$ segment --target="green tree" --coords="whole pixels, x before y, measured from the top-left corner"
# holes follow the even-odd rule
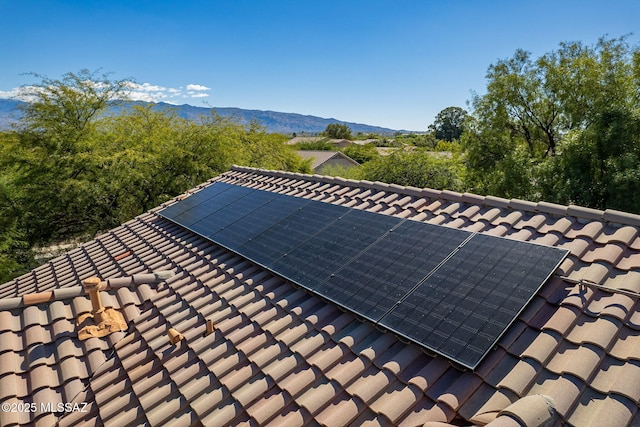
[[[329,138],[338,139],[348,139],[348,140],[352,139],[352,133],[350,128],[345,124],[335,123],[331,123],[327,125],[327,126],[323,134]]]
[[[429,130],[434,133],[436,139],[449,141],[458,140],[464,131],[464,122],[467,116],[467,111],[459,107],[452,106],[444,109],[437,114],[433,124],[429,126]]]
[[[440,158],[429,152],[420,151],[414,152],[408,152],[400,150],[388,156],[380,157],[364,164],[362,174],[364,180],[379,181],[407,186],[414,186],[420,188],[447,189],[455,191],[461,190],[462,163],[458,159]]]
[[[561,146],[562,154],[545,166],[538,175],[543,194],[550,200],[565,203],[569,202],[601,209],[611,208],[631,212],[640,212],[640,198],[634,196],[640,186],[640,114],[627,110],[609,109],[602,112],[596,120],[583,132],[577,132],[571,137],[566,139]]]
[[[295,145],[296,149],[301,150],[307,150],[330,151],[336,151],[339,149],[327,138],[321,138],[321,139],[310,141],[305,142],[301,142]]]
[[[370,161],[379,157],[379,155],[374,144],[369,143],[364,145],[352,144],[346,147],[341,150],[344,154],[361,164]]]
[[[296,147],[285,144],[288,139],[286,136],[278,134],[267,134],[265,128],[254,122],[247,128],[239,127],[240,137],[242,143],[243,155],[238,163],[248,166],[300,172],[310,172],[310,162],[303,161],[296,153]]]
[[[16,166],[7,160],[13,156],[9,153],[17,146],[17,135],[12,132],[1,132],[0,137],[0,284],[33,268],[33,256],[23,229],[20,226],[20,217],[21,211],[17,195],[19,190],[15,186]]]
[[[23,105],[19,128],[21,132],[31,134],[47,149],[53,152],[68,152],[72,154],[79,148],[77,144],[94,130],[95,124],[99,116],[112,100],[125,99],[131,83],[126,80],[110,80],[108,75],[84,69],[77,73],[67,72],[60,80],[34,73],[29,74],[41,80],[37,83],[23,86],[20,91],[20,96],[29,101]]]
[[[519,49],[512,58],[499,61],[489,67],[487,93],[473,98],[472,120],[468,120],[462,142],[466,152],[468,190],[502,196],[552,200],[562,203],[577,203],[600,208],[627,206],[625,209],[635,209],[632,204],[616,202],[623,187],[635,182],[634,157],[638,140],[633,131],[640,106],[640,50],[627,45],[626,37],[615,39],[602,38],[593,47],[577,42],[560,44],[560,48],[533,60],[528,53]]]
[[[14,194],[13,202],[20,208],[19,225],[30,244],[76,234],[89,228],[99,211],[96,201],[99,189],[95,184],[102,171],[99,160],[94,155],[98,121],[111,99],[121,98],[126,94],[127,82],[109,80],[107,76],[83,70],[76,74],[67,72],[60,80],[36,75],[42,82],[22,87],[22,96],[30,101],[23,107],[23,115],[17,129],[18,138],[6,159],[17,168],[10,185],[20,190]]]

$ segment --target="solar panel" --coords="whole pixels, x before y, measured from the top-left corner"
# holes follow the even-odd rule
[[[232,185],[224,183],[216,183],[215,185],[211,185],[195,193],[183,200],[166,208],[162,211],[162,215],[168,218],[170,218],[184,226],[196,222],[200,219],[197,215],[201,214],[201,212],[194,208],[206,201],[227,190],[234,187]]]
[[[380,324],[430,348],[470,368],[474,368],[494,345],[552,273],[564,257],[565,252],[554,248],[484,235],[475,234],[443,264],[406,296],[404,300],[381,320]]]
[[[269,268],[273,263],[303,243],[319,230],[336,220],[349,209],[340,206],[317,202],[309,202],[299,208],[255,237],[238,247],[238,252]]]
[[[223,183],[214,183],[158,213],[162,216],[223,246],[299,285],[377,324],[393,331],[462,366],[474,369],[489,351],[566,256],[566,250],[484,235],[321,202]]]
[[[261,192],[269,195],[273,195],[273,197],[253,211],[211,235],[211,239],[224,246],[239,248],[245,243],[261,234],[266,230],[301,208],[308,202],[308,200],[283,196],[279,195],[275,193]]]
[[[400,222],[398,218],[382,215],[370,215],[365,212],[356,210],[347,210],[345,213],[312,235],[300,245],[276,261],[273,265],[275,271],[309,289],[313,290],[330,278],[331,274],[339,269],[372,244]]]
[[[395,228],[339,270],[317,289],[318,293],[344,306],[352,309],[362,316],[373,321],[377,321],[417,284],[423,279],[471,234],[465,231],[411,221],[404,221]],[[371,216],[370,212],[360,212],[365,216]]]

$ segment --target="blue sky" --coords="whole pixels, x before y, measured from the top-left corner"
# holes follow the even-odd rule
[[[611,38],[635,32],[628,40],[633,45],[640,43],[640,2],[635,0],[583,1],[442,1],[372,0],[184,1],[0,0],[0,97],[10,97],[18,87],[35,81],[24,73],[33,72],[56,78],[69,71],[103,69],[116,79],[133,78],[138,84],[135,95],[142,99],[216,107],[231,107],[301,113],[398,129],[425,130],[440,110],[449,106],[465,107],[473,92],[484,93],[486,68],[496,60],[512,56],[518,47],[530,51],[535,57],[557,48],[560,41],[581,41],[590,45],[607,33]]]

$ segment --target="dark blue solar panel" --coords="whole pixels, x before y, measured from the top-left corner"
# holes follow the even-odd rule
[[[348,264],[337,271],[324,283],[316,289],[318,293],[344,306],[352,309],[362,316],[377,321],[451,253],[472,234],[465,231],[411,221],[404,221]]]
[[[346,214],[349,208],[318,202],[308,202],[252,239],[237,247],[238,252],[264,266],[271,268],[273,262],[286,255],[309,239],[314,234],[328,226],[342,215]]]
[[[206,187],[184,199],[164,209],[161,214],[166,217],[174,220],[184,226],[185,221],[191,223],[198,220],[197,215],[201,213],[194,208],[218,194],[237,186],[224,183],[216,183],[215,185],[211,185]],[[194,218],[194,220],[190,220],[190,216]]]
[[[493,346],[563,259],[566,253],[554,248],[484,235],[476,234],[412,292],[391,312],[381,319],[380,324],[427,346],[467,367],[474,368]]]
[[[207,210],[212,212],[191,226],[193,230],[206,237],[213,239],[213,236],[235,223],[241,223],[245,222],[242,218],[258,210],[272,198],[266,197],[270,194],[262,191],[243,191],[229,190],[218,195],[209,202],[205,202],[197,207],[198,210]]]
[[[565,257],[568,251],[453,229],[235,185],[216,183],[159,212],[165,217],[362,316],[466,367],[475,368]]]
[[[216,242],[226,247],[233,248],[238,248],[248,241],[263,233],[266,230],[301,208],[310,201],[304,199],[289,197],[262,191],[257,194],[251,194],[257,196],[256,201],[259,205],[258,207],[212,234],[208,236]],[[252,200],[247,198],[246,201]]]
[[[201,194],[204,190],[201,191],[184,200],[185,202],[195,196],[202,201],[194,207],[173,218],[175,221],[203,235],[210,229],[206,227],[215,220],[215,213],[226,206],[255,191],[245,187],[241,187],[225,184],[223,190],[210,195],[206,194]],[[207,220],[207,216],[212,216],[213,220]],[[205,224],[197,225],[202,222]]]
[[[309,289],[314,289],[327,280],[333,272],[339,269],[350,261],[401,222],[398,218],[356,210],[346,210],[344,214],[312,235],[303,243],[273,263],[273,269],[283,276]]]

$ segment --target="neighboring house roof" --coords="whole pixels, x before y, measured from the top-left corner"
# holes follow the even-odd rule
[[[314,172],[318,172],[323,167],[333,163],[346,165],[359,166],[359,163],[343,153],[338,151],[304,150],[298,150],[297,154],[304,159],[312,159],[311,168]]]
[[[363,140],[357,140],[351,141],[355,144],[360,145],[365,145],[371,143],[375,143],[380,141],[380,139],[367,139]]]
[[[87,422],[110,425],[287,425],[471,425],[509,426],[536,425],[610,426],[640,425],[640,216],[617,212],[431,190],[319,176],[236,167],[209,182],[224,182],[483,233],[566,248],[571,253],[475,372],[458,370],[446,361],[375,327],[246,260],[156,215],[161,206],[0,287],[1,299],[76,286],[90,276],[110,278],[170,269],[176,275],[158,285],[103,291],[102,305],[123,310],[129,329],[100,338],[77,339],[76,317],[92,309],[87,296],[0,311],[0,403],[21,404],[87,403],[86,412],[60,412],[59,426]],[[54,425],[59,417],[46,411],[0,412],[0,425]],[[185,336],[174,346],[166,336],[171,327]],[[216,331],[205,336],[207,319],[212,320]]]
[[[329,139],[326,137],[319,136],[311,137],[298,137],[293,138],[286,143],[292,145],[303,143],[310,143],[322,141],[341,147],[350,145],[354,143],[353,141],[346,139]]]
[[[297,136],[287,141],[287,144],[294,145],[294,144],[303,143],[307,143],[320,141],[326,139],[326,137],[319,136],[307,137],[299,136]]]

